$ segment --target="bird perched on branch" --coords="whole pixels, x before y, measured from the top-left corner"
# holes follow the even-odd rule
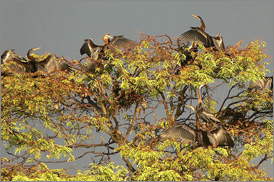
[[[131,49],[135,47],[136,46],[136,42],[134,41],[123,37],[123,35],[117,36],[112,37],[110,34],[105,34],[103,37],[104,44],[102,45],[98,45],[93,42],[92,38],[86,39],[80,50],[80,53],[81,55],[86,54],[91,58],[94,60],[104,58],[104,51],[106,50],[110,50],[110,52],[114,54],[116,53],[116,49]]]
[[[63,59],[56,56],[49,55],[44,59],[40,61],[37,60],[31,53],[36,50],[40,49],[40,46],[39,48],[35,48],[29,49],[26,56],[27,60],[21,56],[16,53],[15,53],[13,49],[7,50],[1,55],[1,64],[6,64],[10,62],[14,63],[10,66],[12,72],[15,73],[34,73],[39,70],[43,72],[44,73],[50,73],[56,71],[63,71],[65,70],[70,71],[70,67]]]
[[[14,73],[18,74],[21,73],[28,73],[35,72],[35,69],[34,65],[30,64],[25,58],[14,52],[14,49],[7,49],[9,50],[4,51],[2,55],[1,56],[1,64],[8,65],[9,65],[11,72]]]
[[[40,49],[40,47],[38,48],[34,48],[30,49],[27,53],[27,57],[30,62],[30,64],[34,67],[36,71],[40,71],[47,74],[57,71],[70,71],[71,69],[69,65],[65,62],[63,58],[60,58],[56,56],[49,55],[44,59],[40,61],[36,60],[34,56],[31,55],[31,51],[32,52],[36,50]]]
[[[214,116],[210,111],[202,106],[203,101],[202,100],[201,94],[201,90],[204,85],[200,85],[198,89],[198,105],[196,107],[198,115],[206,122],[208,123],[212,122],[219,123],[222,122]]]
[[[186,32],[181,35],[182,40],[186,41],[187,42],[192,42],[192,44],[191,48],[195,48],[196,46],[195,42],[202,42],[206,48],[211,47],[217,48],[219,50],[226,48],[224,46],[223,38],[220,33],[219,35],[218,33],[216,37],[215,37],[208,35],[205,31],[205,24],[202,18],[199,16],[193,14],[191,15],[198,19],[199,19],[201,23],[201,26],[199,27],[191,27],[191,30],[190,30]]]
[[[191,108],[194,112],[195,116],[195,121],[196,129],[191,128],[191,127],[184,124],[176,125],[166,130],[161,133],[161,138],[180,138],[184,141],[189,143],[193,143],[197,145],[201,145],[206,147],[209,146],[227,146],[234,147],[234,143],[230,136],[223,128],[223,127],[218,125],[208,131],[205,131],[201,129],[200,125],[196,108],[192,106],[186,105],[186,106]]]

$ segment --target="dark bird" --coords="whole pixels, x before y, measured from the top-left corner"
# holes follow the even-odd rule
[[[1,56],[1,64],[8,65],[12,73],[17,73],[15,74],[24,73],[29,73],[34,72],[35,69],[25,58],[14,52],[14,49],[10,49],[5,51],[4,52]]]
[[[200,126],[197,112],[195,107],[187,105],[186,106],[191,108],[194,112],[196,120],[196,129],[191,128],[191,127],[184,124],[178,125],[176,125],[162,132],[161,135],[162,138],[181,138],[183,141],[192,143],[200,145],[207,147],[208,146],[228,146],[233,147],[234,143],[230,136],[222,127],[218,125],[208,131],[203,131],[205,130],[200,129]]]
[[[69,71],[71,70],[69,65],[62,59],[64,58],[60,58],[56,56],[49,55],[44,59],[40,61],[36,60],[36,58],[30,53],[36,50],[40,49],[40,47],[38,48],[34,48],[30,49],[27,53],[27,57],[29,61],[30,65],[31,64],[35,71],[40,71],[46,74],[49,74],[56,71]]]
[[[203,102],[201,96],[201,90],[204,85],[200,85],[198,89],[198,105],[196,107],[198,115],[206,122],[208,123],[215,122],[220,123],[221,121],[214,116],[207,108],[205,108],[202,106]]]
[[[91,58],[94,60],[100,59],[105,57],[103,55],[105,50],[110,50],[110,52],[114,54],[118,51],[115,49],[131,49],[135,47],[136,46],[136,42],[129,39],[123,37],[123,35],[117,36],[112,37],[110,34],[105,34],[103,37],[104,44],[103,45],[99,45],[95,44],[91,38],[85,40],[80,50],[80,53],[81,55],[86,54]]]
[[[66,71],[64,70],[71,71],[70,67],[63,59],[56,56],[49,55],[44,59],[40,61],[37,60],[31,53],[36,50],[41,49],[39,48],[31,48],[27,53],[27,60],[21,56],[16,53],[15,53],[13,49],[7,50],[1,55],[1,64],[6,64],[10,62],[12,62],[11,66],[9,66],[11,70],[12,73],[34,73],[38,71],[39,70],[44,73],[51,73],[55,71]]]
[[[224,130],[222,126],[218,125],[214,126],[213,128],[208,131],[204,131],[200,129],[200,125],[198,117],[198,113],[195,107],[193,106],[185,105],[188,107],[192,109],[195,115],[196,121],[196,127],[198,131],[206,132],[207,133],[206,135],[204,134],[201,136],[206,136],[209,138],[210,144],[208,145],[219,146],[229,146],[233,147],[234,145],[234,143],[229,134]],[[206,141],[207,141],[206,137],[205,140]],[[207,143],[204,144],[207,145]]]
[[[190,47],[196,47],[195,41],[196,42],[202,42],[206,48],[210,47],[214,47],[218,49],[218,50],[223,49],[225,48],[222,36],[219,34],[218,33],[216,37],[213,37],[209,35],[205,32],[205,24],[202,18],[199,16],[193,14],[191,15],[198,19],[199,19],[201,23],[201,26],[199,27],[191,27],[191,30],[190,30],[186,32],[181,35],[182,40],[186,41],[187,42],[192,42],[192,46]]]

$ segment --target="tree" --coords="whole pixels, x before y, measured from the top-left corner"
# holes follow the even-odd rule
[[[75,60],[69,62],[73,72],[64,72],[60,71],[45,75],[39,72],[7,75],[1,76],[1,137],[8,157],[1,157],[2,166],[1,170],[2,180],[120,180],[147,180],[151,181],[166,180],[271,180],[266,171],[258,168],[268,159],[273,160],[273,93],[269,88],[253,89],[248,83],[263,79],[269,70],[266,68],[269,58],[265,51],[266,44],[262,41],[255,40],[242,49],[240,42],[235,45],[219,51],[198,44],[198,52],[192,52],[185,45],[166,35],[153,37],[145,34],[135,49],[113,55],[105,51],[106,58],[95,61],[86,58],[87,63]],[[203,104],[215,114],[235,142],[234,148],[222,147],[195,147],[190,143],[174,139],[163,140],[159,136],[162,131],[179,122],[193,126],[195,118],[185,104],[196,106],[197,99],[196,90],[202,84],[207,84],[207,89],[203,89]],[[88,170],[72,175],[64,168],[58,169],[50,169],[47,164],[52,163],[69,163],[84,157],[90,166]],[[113,157],[122,159],[124,165],[120,166],[113,162]],[[76,156],[73,151],[82,149],[82,155]],[[262,157],[258,164],[252,164],[252,160]]]

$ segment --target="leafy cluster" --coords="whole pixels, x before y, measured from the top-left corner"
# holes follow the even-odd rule
[[[258,168],[268,159],[273,160],[273,95],[270,89],[253,89],[247,83],[263,79],[268,71],[266,68],[268,55],[263,52],[266,46],[264,42],[255,40],[242,49],[241,42],[222,51],[207,49],[202,45],[198,43],[198,52],[192,52],[183,45],[178,45],[174,39],[166,35],[154,37],[146,35],[133,50],[114,55],[106,51],[107,59],[93,60],[86,58],[86,63],[76,60],[68,62],[73,71],[69,72],[60,71],[46,75],[39,73],[30,73],[14,74],[1,77],[1,136],[7,155],[1,159],[2,166],[1,170],[2,180],[32,180],[115,181],[129,180],[156,181],[217,180],[271,180],[266,171]],[[208,88],[203,94],[204,105],[210,109],[222,122],[228,133],[232,136],[236,146],[232,149],[222,147],[196,148],[179,140],[162,140],[159,136],[160,132],[178,122],[193,125],[195,117],[185,108],[185,104],[193,105],[197,102],[196,89],[202,84],[207,84]],[[76,175],[70,174],[67,169],[51,169],[46,165],[54,162],[69,164],[84,157],[90,168],[82,173],[79,169]],[[113,158],[120,158],[124,166],[114,165]],[[220,86],[226,90],[220,95],[217,90]],[[258,164],[252,164],[253,160],[263,157]],[[82,149],[81,156],[74,153]],[[90,159],[87,154],[92,155]]]

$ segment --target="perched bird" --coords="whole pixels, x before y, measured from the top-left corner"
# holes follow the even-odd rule
[[[1,56],[1,64],[7,65],[8,63],[9,65],[9,67],[12,73],[17,73],[15,74],[24,73],[28,73],[35,72],[35,69],[33,65],[28,62],[25,58],[14,52],[14,49],[10,49],[5,51],[4,52]]]
[[[214,126],[213,128],[208,131],[204,131],[200,129],[198,115],[198,113],[195,107],[193,106],[185,105],[188,107],[192,109],[195,115],[196,121],[196,127],[198,131],[206,132],[206,134],[201,135],[206,138],[203,138],[204,142],[208,141],[209,140],[210,143],[204,143],[207,147],[207,145],[220,146],[228,146],[233,147],[234,145],[234,143],[232,139],[228,133],[224,130],[222,126],[218,125]],[[207,139],[208,137],[208,140]]]
[[[199,27],[191,27],[191,30],[190,30],[186,32],[181,35],[182,40],[186,41],[187,42],[192,42],[192,44],[191,48],[197,47],[196,46],[195,42],[201,42],[203,43],[205,47],[214,47],[220,50],[225,48],[224,46],[223,37],[219,34],[218,33],[216,37],[213,37],[209,35],[205,32],[205,24],[202,18],[199,16],[193,14],[191,15],[198,19],[199,19],[201,23],[201,26]]]
[[[33,48],[28,51],[26,56],[27,60],[21,56],[16,53],[15,53],[13,49],[7,50],[1,55],[1,64],[6,64],[12,61],[12,65],[10,67],[12,72],[15,73],[34,73],[38,71],[39,70],[45,73],[50,73],[56,71],[63,71],[65,70],[70,71],[70,67],[63,59],[56,56],[49,55],[44,59],[40,61],[37,60],[31,53],[36,50],[41,49],[39,48]]]
[[[208,123],[215,122],[220,123],[221,121],[214,116],[208,109],[203,107],[202,104],[203,102],[201,96],[201,90],[204,85],[200,85],[198,89],[198,105],[196,107],[198,115],[206,122]]]
[[[207,131],[202,130],[200,127],[198,116],[196,108],[192,106],[186,105],[186,106],[191,108],[194,112],[195,116],[196,123],[195,121],[196,129],[191,128],[191,127],[184,124],[176,125],[166,130],[161,133],[161,138],[181,138],[183,142],[194,143],[194,145],[201,145],[206,147],[209,146],[227,146],[234,147],[234,143],[230,136],[222,127],[218,125]]]
[[[34,56],[31,55],[31,51],[32,53],[35,49],[36,50],[40,49],[40,46],[39,48],[35,48],[31,49],[27,52],[27,57],[31,65],[35,68],[35,72],[38,71],[40,71],[47,74],[57,71],[70,71],[70,67],[63,59],[56,56],[49,55],[44,59],[40,61],[36,60]]]
[[[131,49],[135,47],[136,46],[136,42],[129,39],[123,37],[122,35],[113,37],[109,34],[105,34],[103,37],[104,44],[103,45],[99,45],[95,44],[91,38],[85,40],[80,50],[80,53],[81,55],[86,54],[91,58],[94,60],[104,58],[104,51],[106,50],[110,50],[110,52],[114,54],[117,52],[116,49]]]

